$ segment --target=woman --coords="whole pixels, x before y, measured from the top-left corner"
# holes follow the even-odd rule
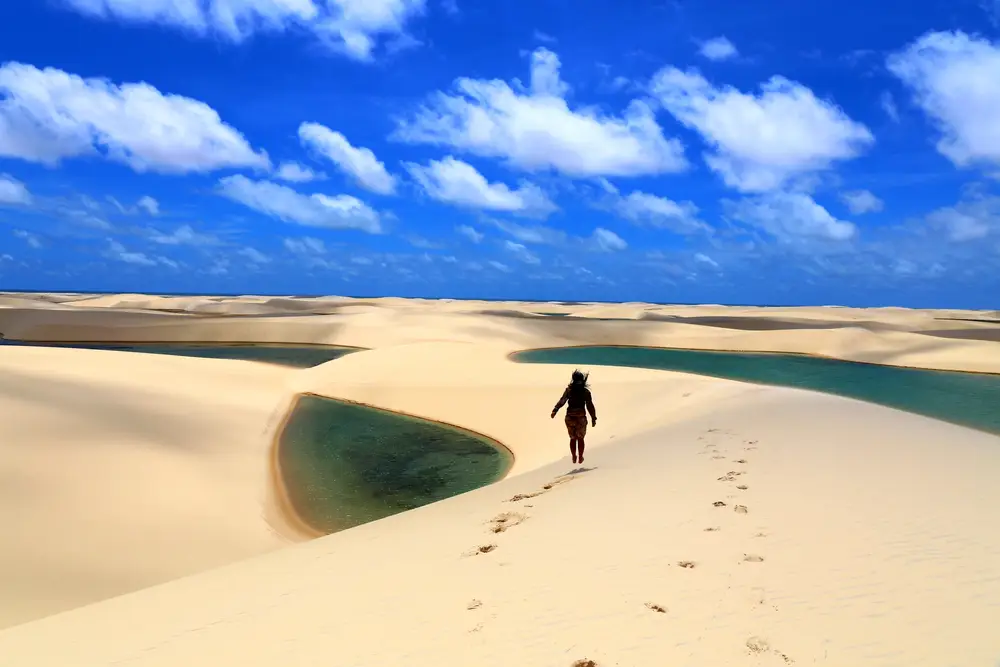
[[[562,406],[568,403],[565,422],[570,440],[570,447],[574,463],[583,463],[584,459],[585,439],[587,428],[587,411],[591,416],[591,426],[596,426],[596,412],[587,380],[590,374],[585,374],[576,369],[572,375],[572,381],[566,388],[562,396],[551,412],[550,418],[554,418]]]

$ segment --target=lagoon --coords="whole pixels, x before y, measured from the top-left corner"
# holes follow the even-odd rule
[[[252,343],[200,342],[184,343],[178,342],[138,343],[42,342],[28,341],[0,340],[0,345],[36,346],[125,351],[139,353],[174,355],[179,356],[256,361],[297,368],[311,368],[358,350],[356,348],[322,345]]]
[[[695,350],[631,347],[588,346],[524,351],[510,356],[512,360],[524,363],[570,364],[581,366],[622,366],[677,371],[754,383],[797,388],[829,393],[882,405],[993,433],[1000,434],[1000,375],[924,370],[844,361],[803,355],[723,352]],[[599,382],[599,373],[594,373],[594,381]]]
[[[277,441],[282,481],[295,511],[311,528],[323,533],[332,533],[467,492],[501,479],[513,465],[513,457],[505,448],[483,436],[455,427],[358,404],[305,394],[297,400]]]

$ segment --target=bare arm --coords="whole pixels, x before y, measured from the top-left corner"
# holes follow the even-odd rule
[[[569,388],[564,390],[564,391],[561,397],[553,409],[551,415],[553,418],[568,400],[569,398]]]
[[[592,425],[596,425],[597,416],[596,413],[596,409],[593,402],[591,393],[588,389],[586,396],[586,407],[591,417]]]

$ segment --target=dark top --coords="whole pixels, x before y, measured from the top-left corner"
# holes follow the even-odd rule
[[[585,410],[590,413],[591,418],[596,420],[596,411],[589,388],[583,385],[570,384],[565,390],[562,396],[554,408],[554,412],[557,412],[563,405],[568,403],[567,414],[572,415],[586,415]]]

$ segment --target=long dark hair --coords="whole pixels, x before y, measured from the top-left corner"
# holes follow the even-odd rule
[[[584,373],[578,369],[573,371],[571,383],[568,385],[572,389],[577,389],[588,388],[589,386],[587,382],[589,377],[589,373]]]

